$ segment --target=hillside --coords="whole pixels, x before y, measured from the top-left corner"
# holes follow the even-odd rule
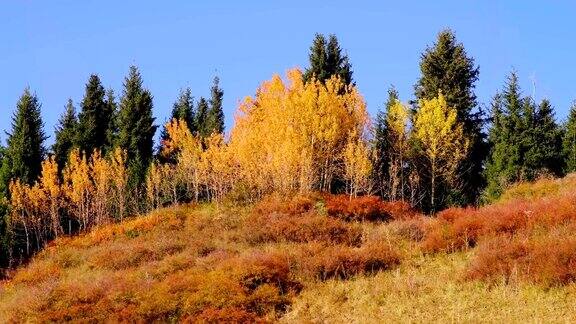
[[[0,317],[3,321],[30,322],[82,320],[87,321],[147,321],[154,320],[251,322],[260,320],[293,322],[312,321],[342,322],[413,321],[530,321],[561,322],[576,320],[576,240],[573,235],[576,225],[576,177],[570,175],[564,179],[517,185],[505,193],[500,201],[479,209],[448,209],[431,218],[417,214],[401,203],[386,203],[370,196],[349,200],[347,196],[317,195],[299,196],[288,200],[272,197],[254,205],[240,207],[214,204],[188,205],[159,210],[121,224],[102,226],[78,238],[59,238],[0,286]]]

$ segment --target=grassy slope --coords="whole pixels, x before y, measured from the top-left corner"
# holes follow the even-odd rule
[[[222,318],[222,314],[202,312],[204,308],[225,308],[225,313],[248,307],[255,310],[259,318],[289,322],[313,321],[342,322],[379,322],[383,320],[407,322],[449,321],[466,322],[523,322],[527,320],[539,322],[576,322],[576,283],[549,287],[508,278],[494,281],[464,280],[464,273],[477,253],[477,247],[451,253],[424,253],[420,242],[405,234],[406,222],[346,224],[362,234],[364,245],[374,242],[383,242],[394,247],[403,260],[398,267],[373,274],[359,274],[350,278],[321,280],[311,260],[301,256],[307,253],[314,258],[321,254],[312,242],[290,242],[291,238],[274,241],[253,238],[258,234],[251,216],[254,212],[251,207],[219,207],[205,205],[193,207],[180,207],[162,210],[124,224],[101,228],[81,237],[61,239],[40,254],[27,266],[17,271],[13,279],[0,285],[0,320],[31,321],[85,319],[89,320],[182,319],[188,314],[195,318],[200,314],[206,318]],[[297,282],[304,288],[291,290],[286,284],[277,287],[272,283],[262,285],[248,294],[237,283],[245,284],[248,272],[252,274],[277,262],[269,258],[260,263],[252,261],[263,253],[287,260],[291,272],[285,277],[274,277],[276,281]],[[558,181],[543,181],[536,184],[518,186],[505,195],[504,201],[518,199],[558,195],[576,187],[574,176]],[[233,320],[249,320],[254,318],[240,312]],[[328,244],[344,249],[348,243],[332,243]]]

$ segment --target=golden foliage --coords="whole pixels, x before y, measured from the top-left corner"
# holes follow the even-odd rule
[[[338,78],[329,79],[325,85],[315,80],[303,84],[301,71],[295,69],[287,72],[287,83],[277,75],[262,84],[254,98],[248,98],[241,104],[231,136],[230,147],[238,163],[241,181],[253,188],[256,194],[272,192],[307,192],[314,189],[329,190],[333,180],[345,176],[342,167],[345,148],[349,142],[355,142],[364,133],[368,123],[368,116],[363,98],[355,87],[349,86],[341,95],[342,83]]]
[[[462,126],[457,120],[457,113],[454,108],[448,107],[444,96],[440,92],[438,97],[428,100],[420,100],[419,104],[419,108],[414,117],[413,135],[417,141],[421,144],[423,155],[428,163],[429,174],[431,179],[431,206],[434,206],[435,200],[435,189],[437,178],[443,178],[449,182],[455,179],[456,171],[459,163],[465,156],[469,147],[469,140],[464,136]]]

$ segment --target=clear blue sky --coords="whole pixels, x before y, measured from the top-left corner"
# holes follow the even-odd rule
[[[205,1],[23,1],[2,2],[0,11],[0,130],[9,130],[11,116],[18,98],[27,85],[36,92],[41,100],[47,135],[52,136],[54,127],[69,96],[78,105],[82,97],[85,83],[91,73],[98,73],[105,86],[121,92],[123,79],[132,63],[139,66],[146,85],[154,95],[154,112],[159,125],[166,119],[180,88],[190,86],[195,96],[208,96],[212,77],[219,74],[225,94],[226,125],[229,129],[239,100],[254,93],[261,82],[292,67],[306,67],[308,50],[315,33],[335,33],[351,59],[357,84],[367,101],[370,113],[374,115],[386,98],[386,89],[394,83],[404,101],[413,98],[413,86],[419,75],[418,63],[421,51],[434,42],[438,30],[451,27],[480,67],[480,79],[476,86],[480,103],[485,104],[502,85],[506,75],[513,67],[518,71],[525,95],[535,93],[536,100],[547,96],[553,102],[559,119],[564,119],[571,101],[576,99],[576,72],[574,68],[576,45],[575,3],[571,1],[540,2],[534,1]]]

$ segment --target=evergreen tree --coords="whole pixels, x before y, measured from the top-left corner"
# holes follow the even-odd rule
[[[59,123],[55,131],[55,142],[52,147],[53,152],[60,172],[62,171],[69,157],[70,152],[74,146],[74,141],[76,137],[77,118],[75,108],[71,99],[68,99],[68,102],[65,108],[65,111],[59,119]]]
[[[190,88],[185,89],[180,91],[179,97],[176,102],[174,102],[169,121],[176,119],[185,121],[189,129],[192,134],[197,134],[196,127],[194,101]],[[160,155],[162,148],[162,143],[169,138],[168,133],[166,129],[166,125],[164,125],[161,135],[161,142],[158,148],[158,157],[161,158]]]
[[[382,197],[387,197],[387,185],[389,177],[390,155],[390,140],[389,127],[387,123],[387,115],[392,105],[399,99],[398,94],[395,88],[391,87],[388,91],[388,98],[386,102],[384,111],[379,110],[376,117],[374,132],[374,144],[376,152],[374,163],[374,175],[377,185],[377,189]]]
[[[339,76],[345,84],[352,84],[353,81],[352,76],[353,72],[347,55],[343,54],[337,39],[335,35],[329,35],[328,40],[321,34],[316,34],[313,43],[311,47],[309,56],[310,66],[303,75],[304,82],[308,82],[313,77],[322,82],[330,78],[334,75]]]
[[[137,67],[131,65],[129,75],[125,78],[123,95],[120,101],[120,107],[118,115],[118,131],[117,146],[121,148],[127,152],[129,172],[131,186],[136,187],[140,186],[144,182],[146,171],[152,159],[153,153],[153,138],[157,128],[154,124],[154,119],[152,114],[153,100],[151,93],[143,87],[142,79]]]
[[[527,148],[525,155],[525,162],[526,178],[533,181],[540,173],[549,174],[556,176],[562,176],[564,168],[563,164],[564,162],[562,152],[562,131],[555,118],[553,108],[548,99],[543,99],[532,117],[533,124],[529,129],[532,136],[531,146]]]
[[[118,104],[117,106],[115,95],[113,89],[108,89],[106,97],[106,113],[108,117],[108,124],[106,132],[106,144],[104,148],[104,152],[111,152],[116,144],[118,135]]]
[[[76,136],[76,146],[82,151],[91,154],[95,149],[104,150],[111,145],[108,142],[108,131],[112,118],[112,113],[109,106],[106,101],[106,92],[97,75],[91,75],[85,89],[85,94],[81,104],[81,110],[78,116],[78,124]]]
[[[576,102],[574,102],[571,107],[569,112],[569,116],[564,126],[563,143],[563,153],[565,160],[564,164],[565,168],[564,172],[568,173],[576,171]]]
[[[222,134],[224,131],[224,124],[223,101],[223,97],[224,93],[219,86],[219,78],[215,77],[213,81],[213,85],[211,91],[210,108],[207,115],[207,123],[208,125],[207,130],[208,134],[217,133]]]
[[[9,135],[5,152],[5,156],[0,173],[0,191],[7,193],[8,182],[12,179],[17,178],[26,183],[31,184],[36,181],[41,171],[41,162],[43,161],[46,151],[44,146],[44,142],[47,138],[43,130],[43,123],[41,117],[41,106],[36,95],[31,93],[27,87],[17,103],[17,107],[12,119],[12,129]]]
[[[456,109],[458,121],[463,124],[465,137],[469,140],[471,146],[467,156],[461,163],[458,173],[463,181],[460,188],[444,188],[448,196],[448,204],[467,204],[475,202],[485,183],[482,176],[483,164],[487,154],[486,135],[482,130],[484,123],[483,113],[478,109],[474,90],[479,74],[479,68],[475,66],[474,59],[468,56],[462,43],[458,43],[454,34],[451,30],[445,30],[440,32],[434,46],[427,48],[422,55],[420,66],[422,76],[415,86],[415,94],[418,99],[431,99],[437,97],[439,92],[445,96],[448,106]]]
[[[208,118],[209,107],[208,102],[205,98],[201,97],[198,103],[196,111],[195,126],[198,134],[202,137],[206,137],[210,135],[210,128],[208,124],[209,121]]]

